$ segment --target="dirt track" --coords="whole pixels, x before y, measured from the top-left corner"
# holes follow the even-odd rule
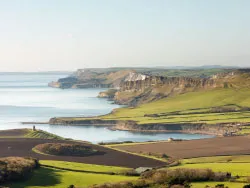
[[[60,141],[29,138],[0,138],[0,157],[14,156],[25,157],[29,156],[37,158],[43,160],[57,160],[62,161],[81,162],[85,163],[105,165],[116,166],[130,167],[134,168],[139,167],[153,167],[165,165],[165,163],[155,160],[129,154],[102,147],[97,145],[89,145],[93,148],[104,153],[103,155],[97,155],[85,157],[79,157],[57,156],[51,156],[38,154],[32,151],[33,146],[44,143],[55,142],[72,143],[72,141]]]
[[[140,151],[148,153],[148,152],[165,154],[174,158],[187,158],[207,156],[224,155],[250,154],[250,136],[237,136],[233,137],[221,137],[209,139],[192,140],[188,141],[164,142],[156,143],[142,144],[126,146],[118,146],[114,147],[120,149],[132,152],[140,152]]]

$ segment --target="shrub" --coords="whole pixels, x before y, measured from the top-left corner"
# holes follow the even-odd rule
[[[151,180],[156,183],[161,184],[166,183],[169,185],[173,185],[177,184],[184,185],[185,182],[189,182],[206,181],[222,181],[228,178],[230,174],[226,173],[214,173],[212,170],[208,169],[175,169],[173,170],[153,170],[142,174],[142,179],[147,179]]]
[[[120,175],[131,176],[140,176],[140,174],[134,169],[130,169],[132,170],[125,170],[119,173]]]
[[[134,188],[134,187],[133,183],[129,182],[122,182],[118,183],[108,183],[100,185],[94,185],[89,188]]]
[[[214,187],[217,188],[224,188],[226,186],[223,184],[218,184]]]
[[[98,153],[98,151],[91,148],[91,147],[83,145],[84,144],[75,144],[57,143],[44,143],[46,144],[41,144],[36,146],[35,149],[36,149],[41,152],[48,154],[54,155],[71,156],[87,156],[92,155]]]
[[[8,181],[12,181],[24,179],[28,178],[31,173],[34,169],[39,167],[39,163],[37,159],[30,158],[12,157],[8,157],[6,158],[0,158],[0,183],[2,183]]]
[[[165,153],[164,154],[163,153],[161,157],[164,158],[169,158]]]

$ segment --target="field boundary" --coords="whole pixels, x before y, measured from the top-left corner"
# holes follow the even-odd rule
[[[115,150],[121,152],[133,155],[147,158],[156,160],[167,163],[169,161],[167,160],[166,160],[162,158],[163,159],[153,156],[151,156],[137,153],[131,152],[124,150],[120,149],[107,146],[102,146],[104,147]]]
[[[40,166],[43,167],[56,169],[61,170],[76,172],[88,173],[95,174],[99,174],[114,175],[121,175],[113,172],[99,172],[95,171],[81,170],[77,170],[66,168],[53,166],[51,165],[45,165],[41,164]]]

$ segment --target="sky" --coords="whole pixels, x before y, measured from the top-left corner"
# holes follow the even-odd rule
[[[60,70],[71,71],[79,68],[102,67],[115,67],[138,66],[148,67],[159,66],[190,66],[211,65],[250,66],[250,0],[244,0],[21,0],[0,0],[0,71],[51,71]]]

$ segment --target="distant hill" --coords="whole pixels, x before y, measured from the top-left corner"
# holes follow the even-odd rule
[[[59,79],[58,81],[54,81],[48,84],[52,87],[65,88],[63,89],[70,88],[118,88],[120,85],[131,72],[135,72],[141,74],[153,76],[174,77],[188,77],[203,78],[207,78],[215,74],[227,72],[230,72],[236,68],[224,68],[221,66],[214,65],[214,66],[190,67],[155,67],[151,68],[145,67],[122,67],[100,68],[93,68],[79,69],[75,72],[69,75],[68,77]]]

